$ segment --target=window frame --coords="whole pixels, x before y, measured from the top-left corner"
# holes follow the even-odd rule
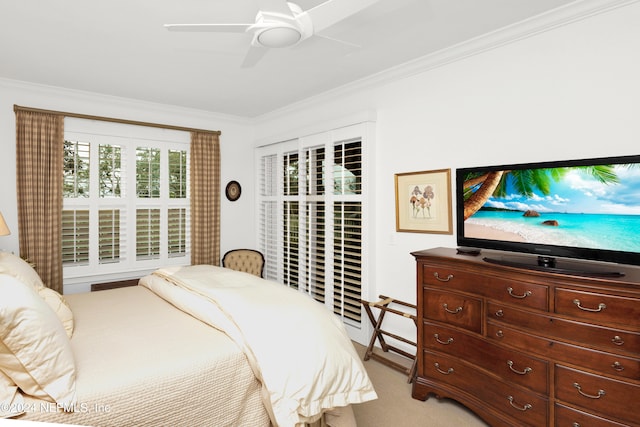
[[[64,140],[90,141],[89,176],[89,198],[63,198],[63,210],[85,208],[90,211],[89,226],[89,263],[82,265],[73,265],[63,264],[63,278],[66,285],[87,284],[140,277],[153,271],[160,265],[189,265],[191,260],[190,235],[190,187],[189,174],[190,136],[189,132],[127,124],[66,117]],[[159,198],[138,198],[136,192],[136,152],[138,147],[157,148],[161,150],[160,159],[160,176],[161,194]],[[99,145],[118,145],[122,148],[121,163],[123,185],[121,189],[121,197],[100,197],[97,166]],[[120,241],[126,242],[120,249],[120,256],[124,258],[116,262],[100,262],[98,255],[98,242],[93,240],[97,239],[99,209],[120,209]],[[141,260],[136,258],[136,209],[160,209],[160,257]],[[186,198],[169,198],[169,154],[170,150],[186,151],[187,170],[186,175]],[[185,209],[186,231],[185,253],[181,256],[171,256],[168,252],[168,213],[170,209]]]

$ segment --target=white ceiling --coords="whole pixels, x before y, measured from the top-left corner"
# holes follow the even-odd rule
[[[255,117],[307,98],[562,6],[576,2],[572,0],[384,0],[328,29],[325,35],[360,45],[358,49],[322,38],[311,38],[292,48],[273,49],[253,68],[240,68],[251,39],[247,34],[189,33],[168,32],[162,25],[166,23],[254,22],[259,0],[118,0],[98,1],[76,0],[0,0],[0,78],[12,79],[247,117]],[[324,0],[296,0],[304,11],[319,4]]]

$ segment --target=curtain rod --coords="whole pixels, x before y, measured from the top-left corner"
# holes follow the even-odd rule
[[[14,112],[20,111],[33,112],[62,115],[66,117],[70,117],[83,119],[94,120],[141,126],[160,128],[174,130],[192,132],[197,132],[212,133],[217,135],[221,135],[221,131],[217,131],[193,128],[155,123],[130,120],[99,116],[50,110],[27,107],[25,107],[14,104]]]

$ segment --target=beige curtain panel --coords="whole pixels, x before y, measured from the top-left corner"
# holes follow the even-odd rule
[[[193,265],[202,264],[219,265],[220,259],[220,150],[219,136],[217,133],[192,131],[191,136],[190,164],[191,168],[191,261]]]
[[[33,263],[45,285],[61,293],[63,292],[61,239],[62,235],[62,196],[64,128],[64,115],[44,113],[16,109],[16,144],[18,219],[20,255]]]

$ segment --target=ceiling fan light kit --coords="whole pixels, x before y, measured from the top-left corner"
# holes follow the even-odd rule
[[[252,34],[251,47],[242,65],[252,66],[264,53],[256,54],[256,48],[282,48],[294,46],[325,29],[370,6],[380,0],[329,0],[306,11],[302,10],[298,5],[282,0],[259,0],[260,10],[256,13],[255,23],[239,24],[165,24],[166,28],[171,31],[212,32],[240,32]]]
[[[280,48],[292,46],[299,42],[301,38],[301,33],[295,28],[284,26],[267,28],[256,34],[255,39],[257,44],[264,47],[273,48]]]

